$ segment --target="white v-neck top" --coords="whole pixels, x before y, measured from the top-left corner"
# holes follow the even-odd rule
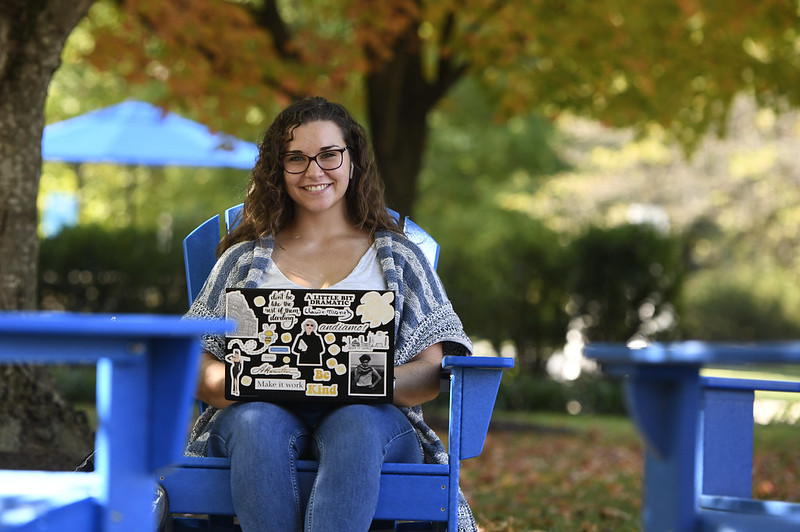
[[[375,290],[387,290],[387,284],[379,260],[374,242],[368,249],[348,276],[344,279],[325,289],[345,290],[350,289]],[[272,260],[267,268],[263,273],[258,285],[259,288],[308,288],[289,280]]]

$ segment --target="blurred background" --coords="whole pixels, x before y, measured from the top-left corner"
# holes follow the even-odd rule
[[[518,365],[505,384],[503,401],[513,408],[621,409],[619,398],[594,380],[594,368],[579,355],[584,342],[692,339],[744,341],[800,337],[800,264],[798,260],[800,115],[791,107],[800,45],[795,14],[781,22],[781,2],[736,12],[717,5],[666,1],[622,10],[613,2],[500,3],[476,2],[460,11],[448,2],[397,2],[216,2],[165,7],[158,2],[121,3],[98,1],[71,34],[49,91],[45,114],[50,124],[129,99],[144,100],[254,144],[280,108],[294,97],[315,93],[347,104],[372,133],[390,205],[426,228],[441,243],[440,273],[457,310],[481,352],[513,354]],[[39,193],[40,224],[39,306],[44,309],[101,312],[183,313],[187,308],[180,241],[198,223],[242,200],[247,169],[52,162],[45,159]]]
[[[128,1],[96,0],[70,35],[48,92],[44,116],[50,125],[128,100],[144,101],[250,143],[256,143],[277,112],[295,98],[317,94],[346,105],[371,133],[390,206],[420,224],[441,243],[440,276],[479,353],[516,356],[516,368],[505,375],[497,411],[567,415],[624,413],[619,383],[604,379],[580,353],[590,341],[642,342],[693,339],[748,342],[800,338],[800,160],[800,39],[797,2],[665,0],[623,3],[613,0],[573,1],[340,0]],[[195,226],[243,199],[248,169],[62,161],[44,157],[39,190],[38,308],[84,312],[183,313],[187,308],[181,241]],[[632,433],[616,448],[619,422],[575,428],[570,422],[500,416],[543,439],[489,445],[486,468],[465,479],[475,494],[485,485],[501,494],[511,458],[528,465],[525,489],[598,466],[598,472],[622,456],[628,476],[594,488],[618,501],[593,503],[590,523],[609,522],[614,530],[636,529],[638,447]],[[565,498],[525,521],[527,499],[481,500],[489,530],[535,530],[537,520],[577,530],[582,518],[573,508],[577,479],[569,477]],[[597,452],[549,477],[531,460],[549,444],[542,434],[577,434]],[[93,402],[93,370],[57,369],[56,381],[71,402]],[[795,421],[784,403],[764,418]],[[550,449],[556,454],[568,443],[553,439]],[[779,368],[783,377],[798,373],[794,368]],[[795,469],[790,458],[775,468]],[[757,483],[767,496],[776,489]]]

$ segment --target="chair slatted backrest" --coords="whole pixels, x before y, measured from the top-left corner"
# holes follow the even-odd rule
[[[196,298],[216,262],[215,249],[221,238],[223,230],[220,225],[220,215],[215,215],[200,225],[185,238],[183,243],[188,295],[190,304]],[[403,224],[403,229],[406,236],[420,248],[434,269],[437,268],[440,248],[438,243],[421,227],[406,217]],[[228,231],[237,225],[242,207],[242,203],[226,210],[224,214],[225,225],[224,230]],[[390,210],[390,214],[398,221],[398,213]]]

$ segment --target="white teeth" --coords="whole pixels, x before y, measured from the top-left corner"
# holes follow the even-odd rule
[[[311,185],[303,187],[305,189],[309,191],[314,192],[320,191],[324,189],[329,185],[326,184],[322,184],[318,185]]]

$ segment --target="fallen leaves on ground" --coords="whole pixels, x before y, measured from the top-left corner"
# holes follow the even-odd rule
[[[484,532],[527,532],[539,530],[565,530],[587,532],[639,530],[640,494],[642,459],[641,447],[632,431],[630,436],[620,439],[618,434],[606,435],[600,430],[567,432],[517,429],[513,430],[493,430],[489,433],[483,453],[479,458],[465,462],[462,468],[462,488],[473,507],[477,519]]]
[[[536,532],[540,531],[601,532],[638,532],[641,528],[643,448],[633,428],[620,430],[618,425],[601,422],[587,423],[586,428],[562,429],[538,425],[518,426],[508,429],[490,429],[482,455],[464,462],[461,475],[461,486],[471,505],[482,532]],[[800,502],[800,466],[796,426],[774,424],[756,428],[753,476],[753,498]]]

